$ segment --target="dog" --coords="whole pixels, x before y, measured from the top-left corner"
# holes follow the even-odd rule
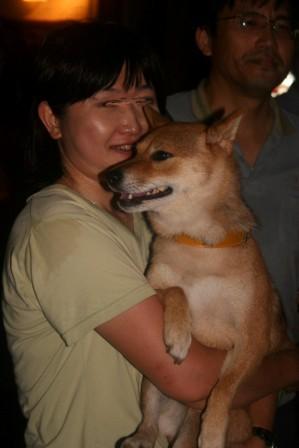
[[[158,433],[164,433],[172,447],[222,448],[226,446],[235,446],[251,436],[251,428],[248,415],[239,414],[240,421],[228,430],[230,409],[237,388],[258,366],[266,354],[289,346],[278,297],[273,287],[258,246],[252,236],[255,220],[252,213],[241,198],[239,175],[233,155],[233,143],[242,117],[236,112],[210,126],[199,123],[174,123],[147,106],[146,113],[151,130],[137,145],[137,152],[135,157],[109,170],[105,176],[105,180],[111,190],[116,193],[117,206],[125,212],[145,212],[155,236],[152,249],[152,255],[147,275],[150,283],[155,289],[163,291],[164,317],[164,340],[169,353],[176,362],[182,362],[188,354],[192,336],[206,346],[224,349],[227,353],[218,381],[212,390],[202,416],[200,426],[198,413],[166,397],[147,379],[143,379],[141,400],[143,419],[136,432],[121,443],[121,448],[150,448],[154,446]],[[237,435],[233,428],[238,428]]]

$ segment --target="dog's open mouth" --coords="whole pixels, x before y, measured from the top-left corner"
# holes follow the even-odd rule
[[[170,187],[161,187],[159,188],[154,188],[145,192],[138,192],[130,193],[122,192],[119,197],[118,199],[118,203],[123,206],[133,206],[141,204],[143,201],[156,199],[161,198],[168,195],[172,193],[172,188]]]

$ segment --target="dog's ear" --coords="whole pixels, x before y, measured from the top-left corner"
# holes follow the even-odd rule
[[[151,130],[152,129],[153,129],[167,124],[171,122],[171,119],[169,117],[161,115],[159,112],[150,106],[145,106],[144,108],[144,112]]]
[[[242,116],[239,112],[234,112],[225,118],[218,122],[217,122],[207,129],[206,140],[208,144],[217,144],[223,148],[228,154],[232,154],[233,145],[239,126]]]

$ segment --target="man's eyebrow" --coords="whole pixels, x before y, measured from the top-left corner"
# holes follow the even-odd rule
[[[285,12],[279,11],[279,9],[275,10],[274,8],[274,14],[277,10],[277,15],[275,15],[275,19],[281,19],[290,20],[290,16],[289,13]],[[254,14],[265,15],[263,14],[257,10],[253,9],[244,8],[241,12],[237,13],[237,15],[250,14]]]

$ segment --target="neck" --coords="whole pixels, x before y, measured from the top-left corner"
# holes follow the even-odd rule
[[[217,243],[212,244],[208,244],[204,241],[192,238],[184,234],[177,235],[174,239],[177,243],[193,247],[202,248],[223,248],[234,247],[242,245],[246,243],[249,237],[250,233],[243,231],[235,232],[237,231],[233,231],[226,234],[225,238]]]
[[[237,110],[242,114],[242,119],[237,133],[236,140],[239,144],[244,157],[248,164],[254,165],[263,145],[271,131],[274,120],[274,115],[271,103],[271,99],[270,95],[258,96],[249,95],[222,82],[214,77],[210,77],[205,86],[205,95],[212,111],[215,111],[220,109],[224,110],[224,114],[227,115]]]
[[[64,175],[56,182],[66,186],[77,193],[85,199],[90,202],[105,210],[124,224],[132,230],[133,222],[132,216],[114,208],[112,204],[113,195],[110,191],[106,191],[97,180],[89,179],[88,180],[84,179],[84,182],[77,178],[71,177],[73,176]]]
[[[211,201],[195,200],[193,205],[189,199],[183,198],[182,202],[177,202],[177,207],[169,209],[165,207],[160,212],[148,212],[148,218],[156,234],[166,238],[175,238],[182,234],[194,240],[200,240],[209,245],[215,245],[226,239],[229,234],[236,233],[250,232],[254,226],[254,219],[251,213],[240,198],[236,195],[228,193],[227,198],[213,204]],[[192,210],[192,220],[190,216],[190,210]],[[179,215],[176,210],[180,210]]]
[[[64,175],[56,182],[66,186],[79,194],[88,201],[105,209],[110,212],[111,206],[112,193],[104,190],[102,186],[95,180],[89,179],[84,179],[84,181],[69,175]]]
[[[212,111],[215,111],[220,109],[224,109],[226,115],[238,110],[245,115],[250,114],[254,117],[258,114],[259,116],[268,113],[271,109],[270,102],[271,98],[270,94],[266,93],[258,95],[254,95],[241,89],[234,85],[229,84],[221,77],[212,74],[206,81],[204,88],[207,101]]]

